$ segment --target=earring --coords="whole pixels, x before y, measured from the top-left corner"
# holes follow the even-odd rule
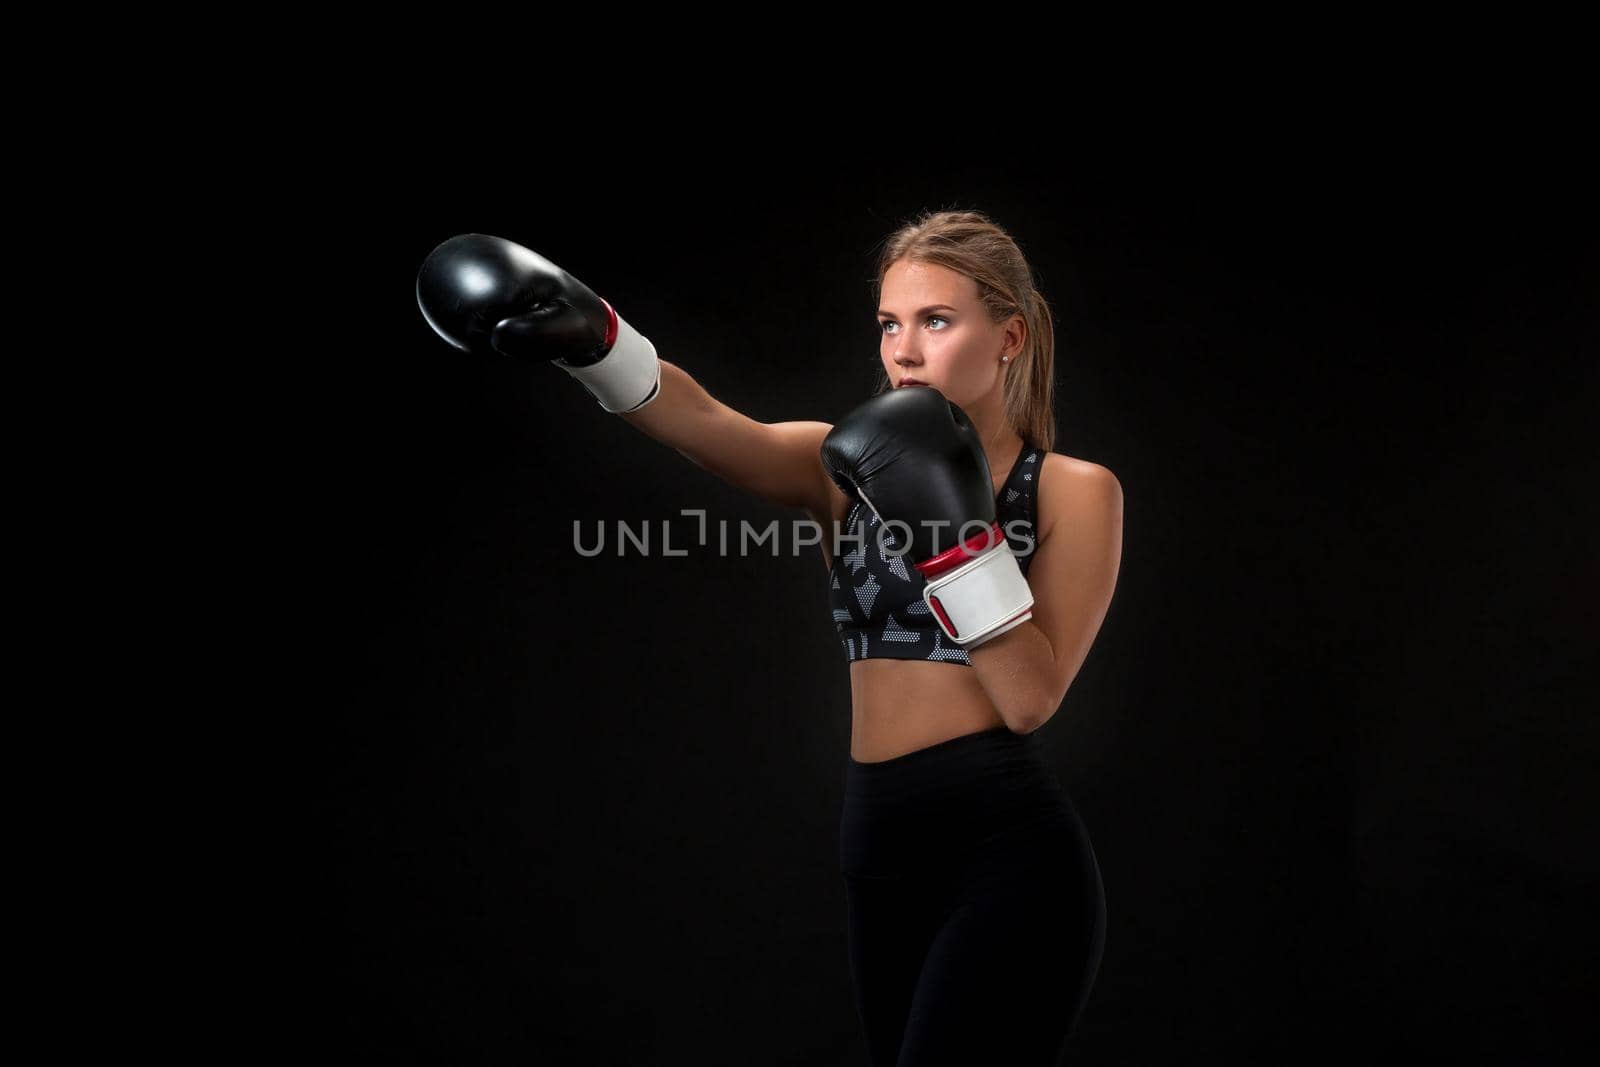
[[[1009,362],[1010,356],[1003,356],[1001,362],[1005,363]]]

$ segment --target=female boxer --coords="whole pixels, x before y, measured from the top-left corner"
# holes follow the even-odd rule
[[[1087,999],[1104,949],[1105,909],[1102,881],[1088,834],[1033,735],[1058,710],[1108,610],[1120,562],[1122,498],[1119,482],[1106,467],[1055,453],[1052,396],[1054,341],[1050,312],[1014,239],[979,211],[923,213],[884,242],[877,273],[881,377],[876,395],[838,422],[756,422],[717,400],[580,282],[526,248],[482,234],[455,237],[431,253],[417,279],[418,302],[433,328],[458,347],[553,361],[585,386],[602,406],[732,484],[780,505],[802,509],[821,525],[832,609],[852,678],[852,735],[839,842],[856,1004],[874,1065],[1054,1064]]]

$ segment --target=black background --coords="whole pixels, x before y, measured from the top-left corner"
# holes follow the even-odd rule
[[[1382,1051],[1487,1062],[1576,1060],[1594,985],[1597,538],[1597,218],[1585,177],[1527,144],[1401,151],[1398,143],[1173,153],[1108,164],[1092,158],[978,163],[798,144],[759,156],[667,141],[597,153],[588,137],[508,164],[462,150],[371,160],[382,194],[350,197],[341,228],[303,250],[344,288],[325,335],[308,339],[307,417],[317,472],[300,493],[299,532],[320,563],[310,620],[331,686],[303,740],[328,772],[309,885],[320,910],[309,974],[336,1058],[394,1063],[866,1064],[849,985],[836,835],[849,737],[848,669],[829,618],[823,562],[814,546],[793,554],[789,512],[744,495],[610,415],[559,369],[471,357],[450,348],[421,319],[412,284],[423,257],[449,235],[476,230],[525,243],[591,286],[718,398],[759,420],[836,419],[870,392],[878,360],[871,286],[874,246],[917,210],[982,209],[1017,237],[1057,315],[1058,451],[1109,466],[1126,493],[1124,548],[1116,598],[1085,666],[1040,738],[1094,838],[1108,897],[1107,955],[1071,1049],[1076,1063],[1172,1063],[1201,1057],[1326,1062]],[[572,524],[670,522],[677,547],[696,529],[679,508],[706,508],[710,523],[784,524],[780,555],[577,556]]]

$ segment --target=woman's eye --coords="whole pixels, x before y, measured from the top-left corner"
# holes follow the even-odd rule
[[[890,327],[898,324],[890,320],[882,320],[880,324],[882,332],[891,332]],[[936,320],[947,325],[949,320],[942,316],[933,315],[928,317],[928,321],[931,322]]]

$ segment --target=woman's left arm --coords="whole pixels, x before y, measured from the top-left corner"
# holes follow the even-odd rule
[[[1123,498],[1120,483],[1108,468],[1062,456],[1052,478],[1041,470],[1038,492],[1040,532],[1026,578],[1035,598],[1031,620],[969,651],[971,662],[985,691],[1013,733],[1031,733],[1052,718],[1086,658],[1109,608],[1119,570],[1122,539]]]

